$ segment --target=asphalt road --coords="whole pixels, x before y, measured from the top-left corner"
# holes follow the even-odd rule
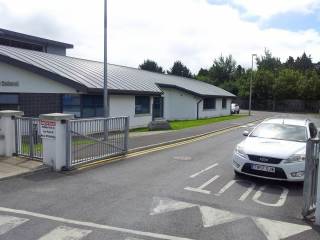
[[[71,239],[110,240],[197,239],[215,239],[219,240],[244,239],[249,240],[306,239],[315,240],[320,238],[319,230],[313,228],[302,221],[300,213],[302,206],[302,184],[285,183],[249,178],[235,178],[231,164],[232,152],[236,144],[243,139],[242,133],[246,126],[229,130],[202,140],[160,151],[116,162],[99,167],[69,174],[45,173],[0,182],[0,240],[26,240]]]

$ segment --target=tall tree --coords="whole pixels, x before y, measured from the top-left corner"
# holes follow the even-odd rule
[[[173,75],[185,77],[189,78],[193,78],[194,77],[190,70],[180,61],[175,61],[170,71],[167,71],[168,74]]]
[[[277,73],[280,69],[282,64],[279,58],[273,57],[271,51],[267,49],[265,49],[265,55],[258,58],[257,59],[257,64],[258,70],[268,70],[274,72],[272,73]]]
[[[222,85],[225,81],[230,81],[234,80],[234,75],[236,71],[236,62],[231,55],[224,57],[222,55],[217,59],[215,59],[212,66],[209,71],[210,79],[212,83],[213,84],[218,86]]]
[[[140,66],[139,64],[139,69],[145,70],[153,72],[164,73],[164,72],[163,68],[158,65],[155,61],[147,59],[148,60],[145,60]]]
[[[301,57],[297,57],[297,59],[295,61],[295,69],[299,70],[300,71],[305,72],[305,71],[314,69],[314,66],[312,62],[311,55],[307,56],[305,52],[304,52]]]

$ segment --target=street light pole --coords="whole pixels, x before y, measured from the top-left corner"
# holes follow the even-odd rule
[[[257,54],[252,54],[252,64],[251,73],[250,86],[249,101],[249,116],[251,116],[251,112],[252,98],[252,89],[253,73],[253,58],[257,56]]]
[[[108,74],[107,63],[107,0],[104,0],[104,117],[109,117],[109,112],[108,93],[108,88],[107,84],[108,80],[107,78]]]

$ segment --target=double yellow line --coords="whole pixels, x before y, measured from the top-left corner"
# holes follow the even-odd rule
[[[86,169],[91,168],[105,164],[114,162],[122,160],[128,159],[139,156],[144,155],[155,152],[171,148],[203,140],[214,136],[220,135],[224,133],[229,132],[233,130],[238,129],[242,127],[242,125],[238,125],[240,126],[236,126],[223,129],[210,133],[196,136],[191,139],[190,138],[186,138],[186,140],[181,139],[181,142],[179,139],[179,142],[166,144],[162,146],[158,146],[152,147],[149,149],[143,150],[139,150],[135,152],[129,153],[127,155],[123,156],[118,156],[106,159],[99,160],[89,163],[83,165],[77,168],[77,170],[82,170]],[[255,123],[260,121],[262,120],[258,120],[250,123]]]

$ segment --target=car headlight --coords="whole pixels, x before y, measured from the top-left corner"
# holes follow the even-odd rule
[[[241,145],[237,145],[235,151],[235,153],[243,157],[247,157],[247,155],[244,150],[244,149]]]
[[[289,163],[300,162],[304,162],[306,158],[305,154],[294,154],[292,155],[287,159],[283,162],[285,163]]]

